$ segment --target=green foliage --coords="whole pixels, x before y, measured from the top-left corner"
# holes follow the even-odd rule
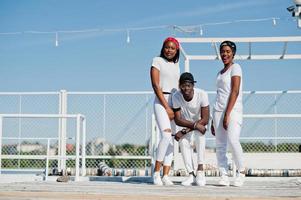
[[[242,143],[242,147],[245,152],[252,152],[256,153],[265,152],[278,152],[289,153],[298,152],[301,147],[301,143],[280,143],[276,145],[272,143],[254,142],[248,143]],[[116,159],[87,159],[86,162],[87,166],[93,167],[97,167],[98,163],[105,161],[108,166],[112,168],[133,168],[133,166],[137,168],[142,168],[151,166],[150,160],[132,159]],[[123,145],[111,146],[105,155],[114,156],[145,156],[149,155],[147,146],[140,145],[126,144],[121,144]],[[2,159],[2,168],[10,169],[17,168],[46,168],[46,160],[30,159]],[[45,155],[44,149],[43,151],[36,150],[31,152],[18,152],[22,155]],[[9,155],[8,151],[9,152],[15,155],[19,153],[13,148],[7,149],[8,147],[3,146],[2,150],[4,154]],[[66,161],[67,167],[75,167],[75,160],[70,159]],[[49,167],[57,167],[58,165],[57,160],[49,160]],[[74,148],[66,153],[68,155],[75,155]]]
[[[253,143],[243,143],[241,144],[244,152],[280,152],[287,153],[298,152],[299,150],[300,143],[282,143],[275,145],[271,143],[265,144],[267,143],[259,142],[255,142],[257,143],[251,142]]]

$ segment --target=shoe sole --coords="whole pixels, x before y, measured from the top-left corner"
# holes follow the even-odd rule
[[[217,185],[221,186],[225,186],[226,187],[230,186],[230,184],[220,184],[220,183]]]
[[[242,187],[243,185],[244,184],[240,185],[237,185],[233,184],[234,187]]]

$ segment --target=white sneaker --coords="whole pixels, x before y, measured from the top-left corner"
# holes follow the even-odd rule
[[[167,175],[163,176],[162,180],[163,184],[163,185],[168,186],[174,185],[174,184],[169,178]]]
[[[198,186],[205,186],[206,184],[205,172],[203,171],[197,171],[197,175],[195,181]]]
[[[181,184],[181,185],[186,186],[191,186],[195,181],[195,177],[191,174],[189,174],[188,178],[184,180]]]
[[[156,185],[161,185],[159,186],[163,185],[163,183],[160,176],[160,172],[154,172],[153,177],[153,184]]]
[[[239,173],[237,173],[237,174],[234,181],[233,186],[238,187],[240,187],[244,184],[245,174]]]
[[[229,186],[230,185],[229,178],[227,175],[222,175],[218,183],[220,186]]]

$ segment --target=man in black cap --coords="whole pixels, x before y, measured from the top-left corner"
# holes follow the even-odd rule
[[[189,177],[181,183],[183,184],[181,185],[188,186],[195,184],[199,186],[204,186],[206,183],[204,169],[205,160],[204,156],[205,150],[205,139],[206,125],[208,124],[209,116],[209,102],[207,93],[203,90],[194,87],[195,82],[192,73],[184,72],[180,77],[179,82],[179,86],[180,90],[175,93],[172,98],[172,103],[175,114],[175,123],[179,126],[184,128],[175,134],[175,138],[179,143],[184,162],[186,168],[189,173]],[[197,157],[198,167],[196,170],[196,176],[192,157],[193,155],[193,146],[194,144],[197,152]]]

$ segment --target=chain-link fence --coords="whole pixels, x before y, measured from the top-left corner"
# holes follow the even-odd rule
[[[86,134],[86,168],[96,168],[100,162],[104,162],[113,168],[147,168],[151,166],[151,157],[152,125],[153,103],[154,96],[152,92],[73,92],[59,91],[61,92],[43,93],[0,93],[0,113],[5,114],[13,113],[40,114],[83,114],[87,119]],[[244,118],[244,122],[241,137],[242,146],[245,152],[300,152],[301,138],[299,132],[301,128],[301,119],[297,117],[292,118],[286,117],[278,117],[274,114],[301,114],[301,91],[280,91],[278,92],[244,92],[244,115],[254,115]],[[35,156],[46,155],[47,142],[50,142],[51,150],[54,154],[58,152],[58,138],[61,130],[60,123],[55,119],[19,119],[3,120],[2,151],[2,155],[32,156],[32,159],[26,159],[14,158],[2,160],[2,168],[22,169],[27,168],[45,168],[45,160],[35,159]],[[66,155],[74,154],[74,135],[76,131],[76,127],[72,119],[68,119],[65,130],[66,134]],[[215,150],[215,142],[209,131],[206,135],[207,141],[207,149]],[[215,92],[209,92],[210,106],[214,103]],[[51,160],[50,167],[58,167],[58,161]],[[74,162],[71,160],[66,163],[67,167],[74,167]],[[267,117],[271,114],[275,117]]]

